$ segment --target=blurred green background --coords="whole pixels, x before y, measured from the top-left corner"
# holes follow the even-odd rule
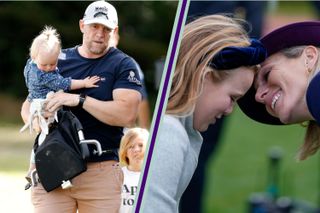
[[[288,196],[297,199],[301,199],[311,203],[313,207],[318,203],[320,194],[320,160],[319,156],[314,156],[302,162],[297,162],[295,157],[300,146],[303,140],[305,128],[299,125],[281,126],[273,126],[261,124],[250,120],[237,108],[232,116],[227,118],[220,146],[215,155],[212,156],[207,166],[206,176],[205,199],[202,201],[206,212],[232,213],[237,212],[247,212],[249,205],[248,200],[252,193],[257,192],[266,192],[269,185],[270,163],[269,155],[271,150],[276,148],[282,150],[282,157],[279,163],[279,180],[278,184],[280,196]]]
[[[81,43],[81,34],[78,28],[78,22],[89,2],[84,1],[80,2],[6,2],[0,1],[0,22],[1,26],[0,43],[0,170],[0,212],[32,212],[30,207],[29,194],[23,190],[24,182],[23,177],[28,166],[28,162],[34,136],[26,132],[19,135],[18,130],[23,125],[19,114],[21,104],[27,93],[22,73],[28,54],[28,49],[32,40],[41,30],[45,24],[50,24],[57,28],[61,35],[63,47],[70,47]],[[314,203],[318,202],[320,186],[320,161],[317,155],[299,163],[295,159],[295,155],[303,140],[304,128],[298,125],[276,127],[259,124],[248,119],[238,109],[227,119],[218,152],[210,157],[210,161],[207,165],[205,195],[203,202],[205,212],[228,213],[246,212],[248,199],[253,192],[266,192],[269,161],[268,154],[270,148],[276,146],[283,150],[283,156],[280,166],[280,195],[302,199]],[[151,104],[153,109],[157,92],[154,83],[155,68],[154,64],[156,60],[166,55],[176,10],[178,2],[174,1],[162,1],[112,2],[118,11],[121,38],[119,48],[135,58],[141,66],[145,74]],[[305,1],[285,2],[280,1],[270,3],[264,26],[265,32],[273,28],[290,22],[314,19],[318,17],[315,8]]]

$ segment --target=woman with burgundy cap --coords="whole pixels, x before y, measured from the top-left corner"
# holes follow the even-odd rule
[[[244,97],[238,101],[240,107],[248,116],[257,121],[263,123],[276,125],[308,122],[305,141],[300,150],[298,156],[299,160],[303,160],[317,151],[320,146],[320,77],[319,69],[320,67],[320,48],[320,22],[309,21],[290,24],[275,30],[261,39],[261,41],[267,50],[268,58],[261,65],[261,69],[258,73],[255,80],[254,85]]]
[[[257,64],[261,63],[266,57],[265,49],[258,40],[250,40],[242,26],[238,21],[228,17],[219,15],[209,15],[195,20],[185,26],[168,101],[166,112],[158,132],[147,181],[148,186],[143,195],[142,213],[167,212],[178,212],[179,201],[190,181],[196,168],[202,141],[200,131],[205,131],[210,123],[214,123],[223,116],[231,113],[237,100],[246,93],[253,83],[254,75],[258,68]]]

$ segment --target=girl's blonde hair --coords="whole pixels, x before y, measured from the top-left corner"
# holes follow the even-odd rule
[[[303,145],[301,146],[297,156],[298,160],[304,160],[318,151],[320,147],[320,126],[314,121],[308,121],[307,128],[305,136]],[[292,47],[282,50],[281,52],[285,57],[290,58],[297,58],[301,56],[304,50],[307,46],[294,46],[296,47]],[[309,82],[310,82],[312,78],[318,71],[320,67],[319,56],[317,62],[310,75],[309,80]],[[317,48],[319,52],[320,54],[319,48]]]
[[[174,74],[166,112],[167,114],[180,115],[184,115],[191,114],[194,110],[196,100],[199,96],[202,90],[204,77],[209,72],[211,73],[214,81],[219,81],[224,79],[231,71],[216,71],[207,65],[215,55],[221,50],[226,47],[235,46],[239,47],[250,46],[250,41],[247,33],[243,28],[241,24],[247,23],[243,20],[230,18],[223,15],[208,15],[200,18],[186,25],[184,31],[180,47],[176,68]]]
[[[60,35],[58,34],[56,29],[51,26],[45,26],[44,28],[37,37],[35,37],[30,48],[30,58],[34,60],[37,56],[38,55],[40,50],[43,50],[47,52],[55,53],[59,53],[61,50],[61,44]]]
[[[130,162],[129,163],[129,159],[127,156],[127,151],[130,147],[132,142],[133,141],[137,138],[142,138],[145,144],[146,144],[148,140],[149,134],[148,130],[142,128],[136,127],[134,128],[132,128],[127,131],[122,138],[120,144],[119,153],[119,157],[120,165],[123,166],[128,166]]]

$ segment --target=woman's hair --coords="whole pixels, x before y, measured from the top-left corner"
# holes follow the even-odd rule
[[[56,29],[50,26],[45,26],[44,28],[37,37],[35,37],[30,48],[30,55],[31,59],[35,59],[39,53],[40,49],[43,51],[48,52],[55,53],[59,53],[61,49],[61,44],[60,35],[58,34]]]
[[[130,147],[133,141],[137,138],[142,138],[145,143],[146,144],[148,140],[149,134],[148,130],[142,128],[134,127],[136,128],[132,128],[127,131],[122,138],[120,144],[119,153],[119,157],[120,165],[123,166],[127,166],[130,164],[129,159],[127,156],[127,151]]]
[[[227,47],[242,47],[250,45],[250,41],[241,23],[244,24],[244,20],[233,19],[222,15],[210,15],[199,18],[185,26],[173,79],[166,112],[167,114],[180,115],[185,115],[190,114],[194,111],[195,103],[201,92],[203,87],[203,81],[206,73],[211,72],[213,81],[219,81],[224,79],[231,71],[217,71],[213,69],[208,65],[212,58],[221,50]]]
[[[314,121],[309,121],[308,123],[303,145],[301,146],[297,156],[298,160],[304,160],[310,156],[316,153],[317,151],[320,147],[320,126]],[[297,58],[301,56],[304,50],[307,46],[294,46],[296,47],[292,47],[281,50],[281,52],[285,57],[290,58]],[[319,56],[317,62],[315,66],[312,70],[309,79],[309,82],[312,78],[318,71],[320,67]],[[318,50],[320,54],[319,47],[318,49]]]

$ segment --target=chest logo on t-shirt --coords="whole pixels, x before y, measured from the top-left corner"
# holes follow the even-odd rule
[[[134,71],[130,71],[129,74],[128,78],[127,78],[129,82],[134,83],[138,84],[136,85],[141,85],[141,81],[136,78],[135,76],[135,72]]]

